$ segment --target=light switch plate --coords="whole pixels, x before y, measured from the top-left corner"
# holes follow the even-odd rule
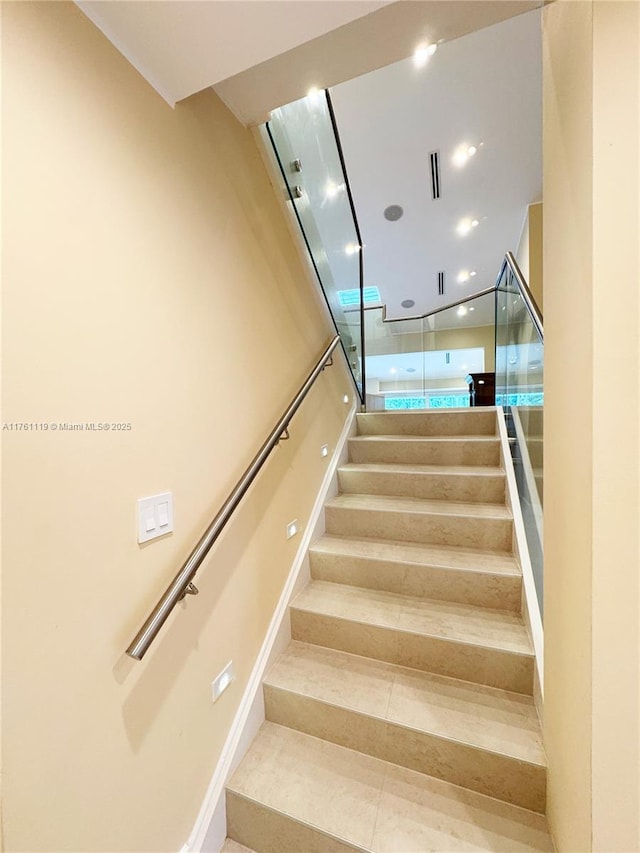
[[[137,500],[138,543],[141,544],[164,535],[173,531],[173,497],[171,492],[167,492]]]

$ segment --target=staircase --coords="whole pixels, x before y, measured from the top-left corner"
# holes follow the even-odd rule
[[[532,696],[534,654],[520,614],[522,574],[512,552],[512,515],[507,507],[495,409],[358,415],[358,434],[350,440],[350,462],[339,470],[340,493],[325,506],[326,532],[310,549],[311,582],[290,604],[292,642],[263,682],[267,720],[227,787],[227,851],[253,850],[262,853],[330,853],[353,850],[392,853],[476,850],[553,850],[544,815],[546,771],[539,724]]]

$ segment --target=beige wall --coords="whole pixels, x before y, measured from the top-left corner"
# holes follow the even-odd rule
[[[127,644],[332,335],[320,304],[304,272],[253,140],[210,91],[170,109],[72,3],[2,3],[4,240],[3,245],[4,422],[132,422],[131,432],[4,431],[3,623],[4,831],[8,851],[177,851],[187,839],[300,539],[285,540],[285,524],[296,517],[304,525],[328,463],[319,454],[322,442],[334,446],[347,412],[341,396],[354,393],[340,360],[324,373],[292,425],[292,439],[279,447],[199,575],[200,595],[181,606],[142,663],[123,657]],[[175,496],[175,534],[142,547],[136,544],[135,500],[169,488]],[[210,699],[210,681],[233,658],[238,678],[214,706]]]
[[[637,403],[627,405],[631,378],[640,375],[638,292],[638,200],[640,4],[622,2],[559,2],[544,8],[544,128],[545,428],[545,505],[555,508],[545,519],[545,743],[549,763],[548,814],[559,851],[637,851],[640,847],[639,831],[638,674],[640,670],[638,626],[640,435]],[[624,364],[624,373],[610,367]]]
[[[544,310],[543,297],[542,262],[543,254],[542,244],[543,230],[543,206],[542,201],[528,206],[526,215],[516,255],[517,262],[541,312]]]

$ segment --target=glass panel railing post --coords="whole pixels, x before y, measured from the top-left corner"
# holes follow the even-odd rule
[[[360,398],[364,401],[363,370],[364,372],[362,317],[363,286],[361,241],[348,195],[344,166],[334,132],[327,96],[317,93],[273,111],[266,129],[283,182],[283,190],[287,195],[298,223],[316,275],[338,334]]]
[[[519,271],[513,269],[508,255],[496,288],[496,373],[497,403],[503,406],[510,438],[516,479],[538,599],[541,612],[543,596],[542,546],[543,540],[543,368],[544,354],[541,316],[531,297]]]

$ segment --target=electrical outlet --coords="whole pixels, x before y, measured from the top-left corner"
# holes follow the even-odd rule
[[[233,665],[233,661],[230,661],[220,673],[212,682],[212,701],[215,703],[220,696],[235,678],[235,673]]]

